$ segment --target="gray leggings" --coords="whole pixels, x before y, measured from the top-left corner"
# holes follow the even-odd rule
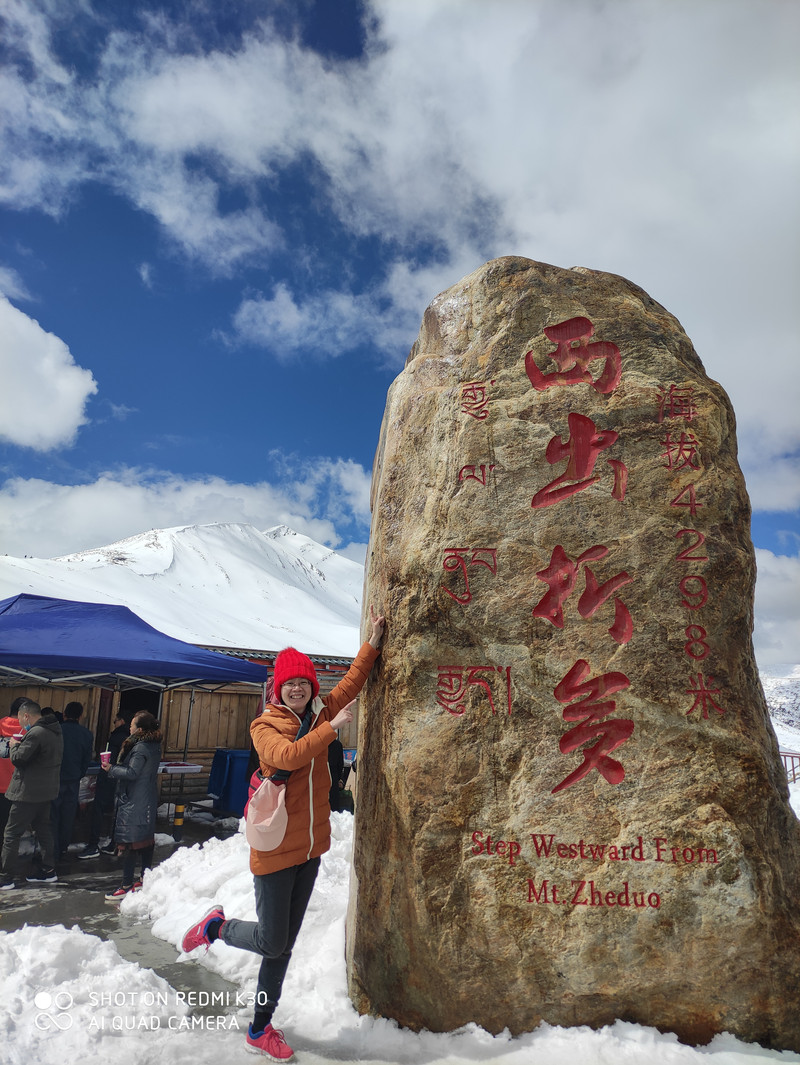
[[[258,1032],[270,1022],[278,1002],[294,944],[298,934],[310,899],[320,863],[320,858],[314,858],[304,863],[268,874],[254,876],[257,922],[245,921],[233,918],[225,921],[221,928],[219,938],[229,945],[260,954],[262,959],[258,977],[253,1029]]]

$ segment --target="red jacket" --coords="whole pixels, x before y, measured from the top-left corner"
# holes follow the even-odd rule
[[[365,642],[347,673],[328,695],[314,699],[312,706],[314,720],[308,733],[294,743],[302,719],[283,704],[268,704],[261,715],[250,725],[251,736],[260,760],[260,769],[265,778],[279,769],[291,770],[286,793],[287,827],[284,839],[277,849],[268,852],[251,849],[250,868],[255,875],[262,875],[300,864],[326,852],[330,845],[330,813],[329,796],[331,781],[326,750],[336,734],[329,724],[339,710],[355,698],[361,690],[380,651]]]
[[[5,793],[7,789],[14,771],[14,765],[9,758],[0,758],[0,793]],[[7,716],[0,719],[0,737],[11,737],[22,731],[18,718]]]

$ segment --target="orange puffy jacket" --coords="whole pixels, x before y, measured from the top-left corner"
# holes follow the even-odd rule
[[[286,786],[287,829],[283,841],[275,850],[267,852],[251,849],[250,868],[255,875],[262,875],[300,864],[326,852],[330,846],[330,813],[329,796],[331,780],[326,750],[337,734],[329,724],[339,711],[359,694],[380,651],[365,642],[347,673],[327,696],[314,698],[312,706],[314,720],[308,733],[294,742],[302,719],[283,704],[267,704],[263,712],[250,726],[253,743],[259,756],[261,773],[266,777],[278,770],[291,770],[291,775]]]

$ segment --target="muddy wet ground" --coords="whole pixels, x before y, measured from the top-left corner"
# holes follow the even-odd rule
[[[69,861],[58,863],[58,883],[50,885],[32,885],[23,880],[28,861],[21,855],[16,888],[0,893],[0,931],[13,931],[25,925],[49,926],[60,924],[70,928],[77,924],[85,932],[113,942],[121,957],[154,971],[179,992],[235,992],[236,987],[202,966],[177,963],[177,948],[151,935],[149,923],[120,914],[119,905],[105,901],[104,895],[120,885],[121,879],[121,859],[102,855],[96,859],[80,860],[73,846]],[[204,823],[186,822],[181,844],[157,846],[154,857],[154,865],[166,859],[180,846],[191,846],[213,837],[226,837],[236,831]],[[171,825],[158,821],[157,834],[171,834]],[[209,1005],[208,1011],[219,1014],[219,1005]],[[192,1012],[205,1012],[201,1006]]]

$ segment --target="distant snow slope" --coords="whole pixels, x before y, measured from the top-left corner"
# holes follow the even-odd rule
[[[800,665],[772,666],[760,674],[773,725],[782,750],[800,753]]]
[[[307,653],[351,657],[358,650],[363,567],[283,525],[261,532],[248,524],[215,524],[154,530],[99,548],[48,560],[0,557],[0,598],[27,593],[74,600],[124,604],[157,629],[191,643],[272,651],[294,644]]]
[[[192,643],[275,652],[291,643],[307,653],[350,657],[358,650],[363,567],[283,525],[261,532],[246,524],[216,524],[153,530],[104,547],[48,560],[0,557],[0,599],[25,592],[83,601],[122,603],[164,633]],[[800,752],[800,665],[772,666],[760,674],[781,749]]]

